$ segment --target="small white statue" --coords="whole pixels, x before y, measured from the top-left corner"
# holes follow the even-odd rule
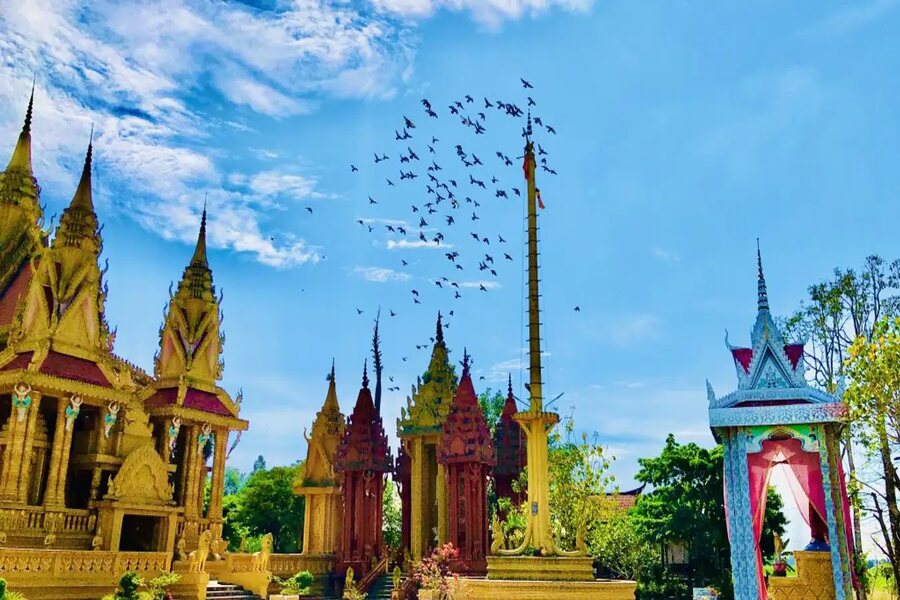
[[[14,395],[12,399],[13,405],[17,412],[17,421],[22,423],[25,419],[28,409],[32,403],[32,399],[30,395],[32,389],[29,385],[22,383],[15,385],[14,391]]]
[[[69,406],[66,407],[65,412],[65,419],[66,421],[65,430],[71,432],[73,427],[74,423],[80,411],[80,406],[82,405],[83,401],[81,397],[76,395],[72,395],[69,400]]]
[[[120,408],[119,404],[116,402],[112,402],[108,405],[108,409],[104,417],[104,437],[109,438],[112,428],[117,421]]]

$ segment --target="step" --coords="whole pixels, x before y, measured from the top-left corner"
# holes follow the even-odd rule
[[[258,596],[236,585],[219,583],[218,581],[210,581],[207,587],[207,600],[261,600]]]

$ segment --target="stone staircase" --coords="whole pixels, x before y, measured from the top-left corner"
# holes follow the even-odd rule
[[[367,592],[367,600],[390,600],[393,587],[392,577],[389,575],[383,575],[375,580]]]
[[[207,600],[261,600],[258,596],[238,586],[229,584],[222,584],[216,581],[210,581],[207,587]]]

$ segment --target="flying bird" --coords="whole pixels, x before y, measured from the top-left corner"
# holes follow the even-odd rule
[[[351,172],[358,172],[359,169],[355,166],[356,165],[351,164]]]
[[[533,85],[528,81],[522,78],[520,78],[520,80],[524,88],[528,89],[532,89]]]

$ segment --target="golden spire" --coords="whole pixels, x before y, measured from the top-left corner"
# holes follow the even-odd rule
[[[206,201],[204,201],[204,206],[201,219],[201,224],[194,253],[191,260],[192,265],[197,264],[205,266],[208,266],[206,247],[206,230],[207,214]]]
[[[333,360],[331,371],[329,377],[329,386],[324,404],[321,412],[326,414],[340,411],[336,391],[334,359]]]
[[[203,299],[209,302],[215,302],[215,291],[212,278],[212,272],[208,264],[206,248],[206,233],[207,211],[205,203],[204,203],[197,243],[189,265],[185,269],[182,279],[179,284],[177,294],[182,295],[186,294],[194,298]]]
[[[209,385],[221,378],[223,365],[220,359],[225,338],[220,329],[220,298],[216,297],[212,271],[207,263],[205,237],[206,213],[205,207],[201,219],[197,244],[190,262],[184,270],[175,292],[171,296],[164,324],[160,332],[160,351],[156,358],[155,373],[158,379],[176,378],[184,374]]]
[[[7,167],[7,171],[16,170],[25,170],[29,175],[32,173],[31,150],[31,128],[34,94],[34,85],[33,85],[26,113],[24,124],[13,153]]]
[[[93,126],[91,132],[91,139],[88,147],[81,177],[77,188],[69,207],[64,210],[53,243],[53,247],[78,247],[99,254],[101,246],[98,230],[98,220],[95,213],[92,198],[92,148]]]

